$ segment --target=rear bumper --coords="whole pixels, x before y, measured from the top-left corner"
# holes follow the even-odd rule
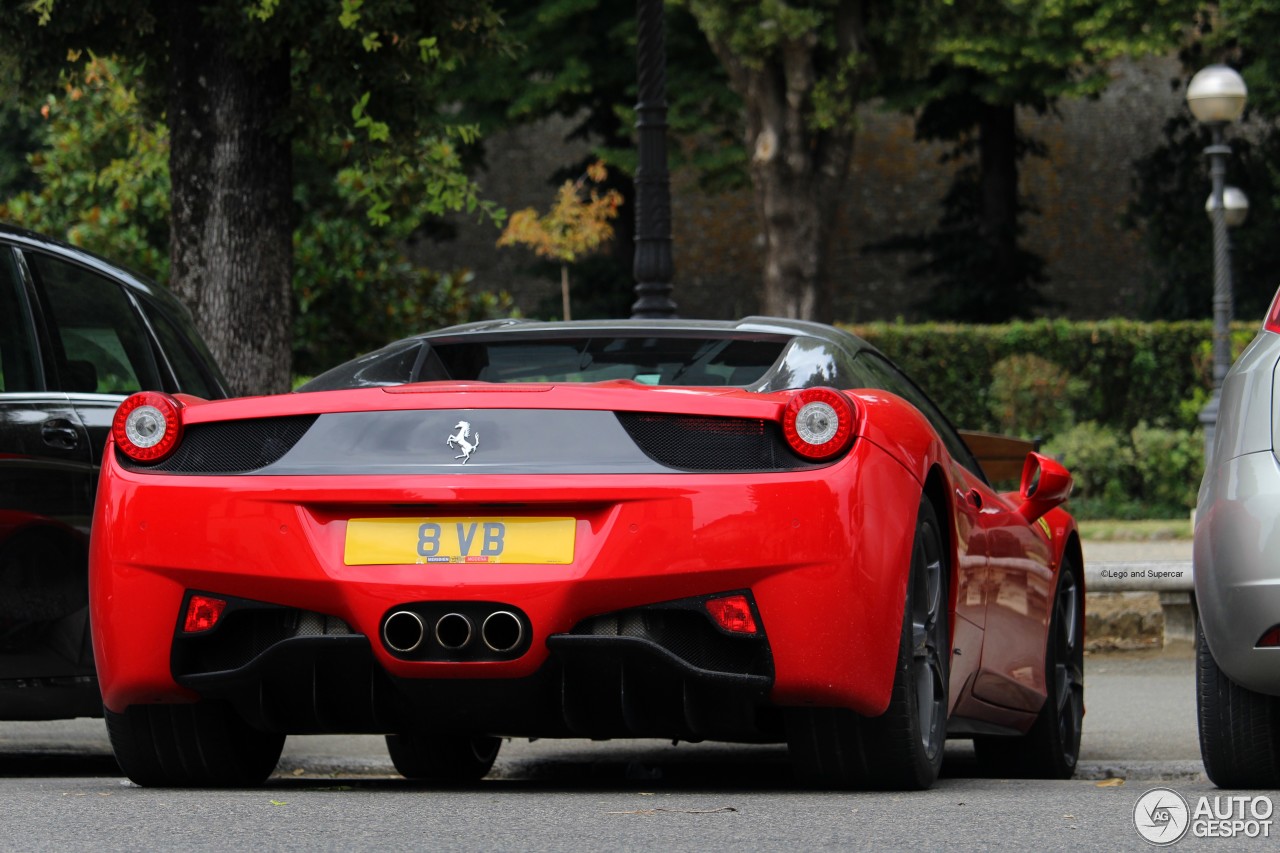
[[[368,638],[353,634],[286,638],[276,642],[234,669],[177,674],[176,681],[202,697],[229,701],[246,720],[265,730],[293,733],[347,732],[392,733],[418,730],[534,737],[650,737],[752,741],[776,740],[782,735],[777,716],[765,706],[773,678],[767,673],[726,672],[698,667],[656,640],[642,637],[562,634],[546,638],[552,654],[534,674],[518,678],[446,679],[397,678],[388,674],[375,660]],[[756,641],[758,658],[768,667],[767,647],[761,638]]]
[[[1199,616],[1215,662],[1233,681],[1256,692],[1280,696],[1280,648],[1256,648],[1256,644],[1265,632],[1280,623],[1280,486],[1280,464],[1270,450],[1240,456],[1217,467],[1206,482],[1196,522],[1194,554],[1195,586]]]
[[[107,453],[93,530],[90,583],[95,653],[105,704],[114,711],[136,703],[183,702],[233,689],[236,677],[176,678],[171,653],[185,596],[193,589],[333,616],[363,638],[377,678],[435,699],[480,690],[487,683],[548,685],[585,665],[639,673],[665,671],[672,690],[707,680],[632,644],[573,636],[580,625],[603,614],[736,590],[748,591],[755,601],[772,660],[772,680],[743,685],[751,704],[836,706],[878,715],[887,704],[892,681],[920,486],[903,467],[870,442],[859,441],[846,459],[822,470],[759,475],[513,476],[429,477],[178,476],[124,471]],[[574,560],[570,565],[344,565],[343,550],[347,518],[391,515],[494,517],[542,514],[577,518]],[[408,602],[501,602],[528,618],[528,649],[511,660],[406,660],[390,652],[380,636],[385,617]],[[499,727],[504,733],[537,735],[575,732],[564,698],[539,702],[551,731],[517,731],[512,720]],[[312,654],[307,666],[325,665]],[[691,736],[691,727],[670,736]]]

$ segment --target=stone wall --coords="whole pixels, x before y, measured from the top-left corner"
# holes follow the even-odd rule
[[[1175,59],[1117,63],[1112,69],[1113,83],[1099,99],[1063,102],[1056,114],[1041,116],[1028,112],[1019,116],[1020,128],[1047,147],[1048,157],[1023,160],[1020,189],[1040,211],[1025,218],[1025,247],[1047,259],[1047,295],[1061,303],[1054,314],[1079,319],[1129,314],[1137,308],[1149,273],[1138,235],[1120,223],[1132,191],[1132,162],[1160,143],[1164,122],[1184,107],[1181,92],[1170,85],[1179,70]],[[911,316],[911,308],[928,283],[906,275],[921,258],[909,253],[867,252],[865,247],[894,235],[926,231],[936,223],[954,166],[939,163],[944,147],[915,142],[910,116],[863,108],[848,184],[848,202],[840,212],[828,267],[837,295],[834,320],[865,321]],[[699,192],[690,175],[675,175],[672,186],[676,300],[682,317],[735,318],[757,311],[761,253],[751,190],[712,195]],[[556,121],[493,138],[487,145],[489,169],[478,178],[486,194],[511,210],[531,206],[545,211],[554,191],[553,172],[589,154],[588,144],[564,142],[568,123]],[[457,240],[423,243],[414,248],[417,260],[438,268],[471,267],[477,274],[477,285],[511,291],[526,313],[558,288],[557,281],[528,275],[530,255],[522,249],[495,249],[496,229],[460,221]]]

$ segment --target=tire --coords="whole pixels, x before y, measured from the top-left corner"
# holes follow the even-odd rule
[[[939,776],[945,747],[950,653],[948,566],[943,532],[932,504],[924,497],[919,508],[894,681],[887,710],[878,717],[863,717],[849,710],[828,708],[794,709],[787,714],[787,738],[799,781],[812,786],[828,788],[871,788],[885,790],[919,790],[929,788]]]
[[[1207,776],[1219,788],[1280,788],[1280,698],[1254,692],[1235,683],[1219,668],[1210,650],[1201,625],[1197,620],[1196,657],[1197,712],[1201,753]]]
[[[983,768],[992,775],[1010,778],[1068,779],[1074,775],[1079,758],[1084,712],[1084,592],[1079,571],[1072,561],[1065,558],[1060,568],[1046,643],[1045,668],[1048,695],[1030,730],[1022,737],[974,737],[975,752]]]
[[[131,780],[144,787],[243,787],[260,785],[272,773],[278,762],[286,737],[282,734],[263,732],[250,726],[227,705],[219,703],[129,706],[122,714],[105,710],[107,730],[118,764]]]
[[[487,775],[495,761],[502,741],[499,737],[435,734],[400,734],[386,736],[388,751],[394,766],[401,775],[415,781],[462,783],[478,781]]]

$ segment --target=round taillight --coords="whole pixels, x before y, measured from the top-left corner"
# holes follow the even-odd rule
[[[158,462],[170,454],[176,447],[181,437],[182,429],[180,414],[181,404],[169,395],[155,392],[141,392],[128,397],[118,408],[113,421],[112,432],[116,445],[130,458],[139,462]]]
[[[852,441],[855,415],[853,404],[845,395],[835,389],[819,387],[802,390],[792,398],[783,414],[783,431],[789,445],[798,455],[817,461],[833,458],[846,450]]]

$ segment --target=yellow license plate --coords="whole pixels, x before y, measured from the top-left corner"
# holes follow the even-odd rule
[[[460,563],[515,564],[567,564],[573,562],[576,522],[573,518],[452,518],[358,518],[348,520],[344,553],[345,565]]]

